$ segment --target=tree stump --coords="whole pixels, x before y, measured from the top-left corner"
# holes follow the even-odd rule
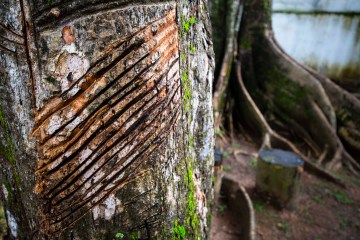
[[[292,152],[275,149],[261,149],[258,158],[256,180],[256,191],[262,196],[269,198],[271,202],[280,208],[294,209],[296,206],[296,200],[299,189],[300,175],[304,162],[299,156]]]

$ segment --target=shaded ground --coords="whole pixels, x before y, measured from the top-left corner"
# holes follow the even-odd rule
[[[246,188],[252,199],[254,206],[256,217],[256,238],[259,240],[291,239],[292,240],[327,240],[331,239],[342,240],[351,240],[360,239],[360,179],[352,178],[344,172],[339,173],[342,178],[346,182],[348,187],[344,189],[315,177],[304,172],[301,178],[301,187],[298,208],[294,211],[283,210],[279,211],[274,208],[264,200],[258,197],[254,191],[256,171],[256,157],[257,149],[252,143],[242,140],[234,144],[224,143],[225,139],[217,144],[224,152],[225,158],[223,164],[223,174],[230,178],[237,181]],[[236,218],[228,211],[229,207],[220,202],[213,208],[212,226],[211,235],[213,240],[227,240],[240,239],[233,233],[242,229],[237,229],[240,224]]]

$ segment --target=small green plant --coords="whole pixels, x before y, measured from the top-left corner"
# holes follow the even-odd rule
[[[349,199],[344,193],[338,192],[336,192],[333,194],[335,198],[339,203],[346,204],[351,204],[353,203],[351,199]]]
[[[183,24],[183,28],[185,32],[188,32],[190,27],[189,23],[186,21],[184,21]]]
[[[179,224],[177,220],[175,220],[174,225],[172,230],[173,236],[173,240],[181,240],[185,239],[185,233],[186,235],[185,227]]]
[[[356,185],[360,186],[360,179],[356,178],[357,179],[353,179],[353,181]]]
[[[241,147],[241,145],[239,144],[232,144],[232,147],[235,148],[240,149]]]
[[[326,203],[325,202],[321,197],[322,196],[317,195],[313,195],[312,194],[311,199],[317,203],[322,205]]]
[[[192,134],[189,138],[189,146],[191,149],[194,145],[194,137]]]
[[[217,135],[221,136],[225,135],[225,132],[222,130],[218,128],[216,128],[215,131],[215,135]]]
[[[115,237],[121,239],[123,239],[125,236],[123,233],[119,232],[117,233],[116,233]]]
[[[196,20],[196,19],[193,15],[191,18],[190,16],[189,23],[190,25],[194,24]]]
[[[46,81],[53,84],[55,83],[56,79],[50,76],[49,76],[45,78]]]
[[[229,155],[230,154],[226,151],[223,151],[222,155],[223,153],[223,158],[226,159]]]
[[[226,171],[230,171],[231,170],[231,166],[229,165],[223,165],[223,170]]]
[[[251,158],[250,166],[251,168],[256,169],[257,167],[257,159],[254,157]]]
[[[254,209],[258,212],[264,212],[265,208],[266,207],[262,204],[260,203],[256,203],[255,201],[254,205]]]
[[[196,19],[194,16],[190,17],[187,21],[185,15],[183,15],[181,16],[182,22],[182,33],[181,31],[180,35],[186,34],[190,29],[191,25],[193,25],[195,23]]]
[[[218,211],[221,213],[222,213],[227,209],[227,205],[223,204],[219,204],[217,207]]]
[[[137,240],[138,239],[138,235],[137,232],[131,232],[129,235],[130,240]]]
[[[284,232],[286,237],[288,238],[290,235],[290,226],[288,222],[287,223],[285,219],[282,219],[281,222],[278,223],[277,226],[280,230]]]
[[[191,89],[192,87],[190,80],[188,78],[187,71],[184,71],[181,78],[183,91],[183,108],[184,112],[188,112],[189,108],[190,110],[191,108],[190,102],[192,93]]]
[[[193,53],[195,52],[195,47],[191,42],[190,44],[190,52]]]

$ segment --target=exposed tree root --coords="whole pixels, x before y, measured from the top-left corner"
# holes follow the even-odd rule
[[[231,12],[245,12],[241,21],[241,33],[240,28],[230,32],[228,26],[236,27],[240,21],[230,14],[226,16],[227,28],[225,50],[221,58],[219,77],[215,86],[214,102],[215,112],[215,122],[219,124],[223,120],[220,114],[225,110],[219,106],[223,105],[225,91],[230,75],[237,79],[235,85],[240,87],[241,96],[235,104],[229,104],[236,106],[243,105],[239,108],[246,126],[252,127],[259,132],[262,140],[262,147],[279,148],[292,151],[299,155],[305,162],[305,170],[340,185],[344,186],[343,182],[328,170],[337,170],[345,165],[354,174],[360,174],[360,159],[354,159],[344,147],[345,142],[347,147],[360,152],[360,118],[360,100],[355,96],[342,88],[328,78],[301,64],[285,53],[275,40],[271,27],[270,12],[267,0],[246,0],[241,2],[238,10]],[[246,64],[242,76],[239,56],[243,57],[241,61]],[[229,118],[229,125],[236,124],[236,119]],[[295,144],[295,139],[302,140],[301,144]],[[226,2],[233,4],[238,0]]]
[[[230,3],[228,15],[226,18],[228,25],[226,29],[226,42],[225,51],[220,70],[219,75],[215,83],[213,98],[214,117],[214,121],[215,129],[219,129],[222,119],[223,121],[222,115],[224,110],[224,106],[225,98],[226,93],[231,72],[232,63],[235,55],[237,51],[236,44],[236,40],[241,19],[242,13],[242,7],[239,0],[235,0]]]
[[[344,187],[345,185],[341,180],[329,172],[322,168],[314,164],[307,156],[303,155],[300,151],[295,145],[285,138],[276,133],[270,126],[247,90],[243,82],[241,72],[241,63],[236,61],[236,74],[239,85],[242,93],[245,98],[246,103],[251,111],[253,120],[256,121],[260,129],[263,139],[262,148],[280,147],[284,149],[290,150],[297,154],[304,160],[305,166],[305,170],[311,173],[313,173],[325,179],[340,185]]]
[[[337,132],[336,113],[340,114],[343,111],[350,108],[350,114],[360,115],[360,101],[345,90],[338,86],[329,79],[322,76],[309,68],[304,66],[296,61],[284,52],[274,39],[273,35],[270,31],[266,31],[266,37],[273,47],[271,48],[279,54],[279,58],[283,58],[291,65],[301,71],[305,72],[311,76],[310,78],[305,78],[306,82],[301,79],[300,85],[309,85],[306,89],[310,89],[309,95],[312,112],[316,120],[312,122],[316,130],[320,133],[317,142],[318,144],[322,138],[325,142],[323,144],[323,151],[326,147],[326,157],[323,157],[321,162],[327,169],[338,170],[343,162],[352,172],[357,174],[360,169],[360,164],[354,160],[351,156],[345,149],[341,141],[338,136]],[[291,75],[291,80],[299,81],[299,78],[293,77]],[[293,73],[295,69],[290,72]]]

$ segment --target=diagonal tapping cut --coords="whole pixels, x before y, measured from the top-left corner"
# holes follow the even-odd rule
[[[61,217],[53,219],[55,224],[62,221],[83,208],[87,211],[86,204],[93,202],[101,202],[99,198],[104,199],[100,196],[105,196],[111,193],[120,184],[126,182],[129,175],[133,175],[138,168],[142,161],[146,159],[150,154],[154,150],[158,147],[163,139],[159,138],[159,136],[153,137],[157,134],[152,134],[152,138],[145,144],[136,155],[131,158],[126,162],[119,162],[118,165],[122,164],[125,165],[119,172],[112,171],[112,175],[105,176],[102,178],[102,182],[92,187],[86,191],[85,199],[80,199],[76,203],[76,205],[70,205],[66,202],[58,206],[59,211],[55,215]],[[162,128],[160,134],[169,130],[176,120],[178,116],[179,112],[177,111],[168,121],[166,127]],[[94,195],[97,196],[94,199]]]
[[[50,234],[62,231],[78,220],[114,192],[121,193],[121,189],[128,183],[144,176],[144,163],[155,160],[152,156],[173,129],[181,112],[181,93],[180,88],[178,31],[175,18],[175,8],[164,13],[162,17],[130,35],[111,42],[101,55],[94,59],[85,74],[61,94],[48,100],[35,116],[36,124],[33,134],[36,138],[39,155],[37,174],[37,184],[35,190],[44,200],[43,210],[45,225],[44,231]]]
[[[127,137],[128,131],[132,130],[131,129],[131,128],[131,124],[130,127],[124,126],[125,122],[123,122],[121,126],[121,128],[116,129],[114,134],[112,131],[109,136],[105,136],[102,141],[96,148],[88,157],[81,160],[77,159],[76,158],[77,162],[71,166],[74,168],[76,167],[76,163],[80,164],[89,162],[88,161],[88,160],[95,156],[95,158],[97,153],[100,149],[101,154],[104,154],[106,149],[110,147],[105,144],[108,142],[112,142],[112,138],[113,138],[117,139],[115,143],[121,140],[126,137]],[[150,107],[155,108],[156,105],[153,104],[157,101],[156,96],[156,95],[152,94],[154,95],[149,95],[150,99],[137,109],[137,111],[133,113],[134,114],[127,119],[125,119],[127,124],[132,123],[130,122],[140,118],[139,116],[135,116],[141,114],[141,111],[146,112],[147,112],[152,108]],[[130,129],[131,130],[126,130],[122,130],[123,127],[126,128]],[[147,105],[147,109],[143,109],[145,105]],[[54,169],[54,171],[58,170],[59,169]],[[96,139],[93,140],[96,142]],[[90,145],[91,143],[87,144]],[[132,119],[134,120],[129,120]]]
[[[106,69],[110,70],[109,67],[122,53],[132,45],[136,45],[141,40],[148,44],[154,44],[155,39],[159,37],[161,33],[164,35],[170,35],[169,29],[173,28],[177,30],[177,26],[173,23],[175,14],[173,10],[168,14],[151,24],[145,28],[136,32],[132,35],[109,45],[104,51],[104,56],[99,57],[99,59],[95,60],[95,64],[91,66],[87,73],[82,77],[70,88],[58,97],[52,99],[39,111],[35,117],[35,120],[38,126],[43,123],[46,119],[57,111],[61,110],[63,107],[68,105],[77,98],[92,85],[97,78],[94,76],[101,77],[95,74],[102,69]],[[151,28],[154,24],[158,24],[159,28],[159,32],[153,37]],[[36,132],[37,128],[34,131]]]
[[[140,126],[134,135],[138,135],[139,133],[146,134],[145,136],[141,137],[137,137],[137,139],[121,139],[121,142],[119,142],[119,147],[112,152],[107,154],[109,156],[99,156],[98,161],[91,161],[91,164],[88,169],[84,169],[85,171],[80,172],[76,177],[80,177],[84,174],[91,172],[92,173],[89,177],[74,179],[79,181],[81,181],[74,185],[79,186],[79,187],[70,192],[70,191],[70,187],[74,182],[70,183],[62,189],[56,193],[55,193],[54,197],[57,197],[62,191],[67,190],[69,191],[65,196],[70,196],[76,192],[81,187],[88,188],[83,184],[96,176],[97,179],[96,173],[106,164],[110,163],[112,159],[116,159],[114,163],[119,162],[119,164],[124,161],[138,150],[138,146],[130,144],[137,143],[140,147],[144,141],[152,136],[157,136],[153,134],[161,127],[156,122],[157,118],[162,114],[164,114],[164,111],[161,112],[154,107],[149,111],[153,111],[156,115],[149,119],[147,118],[150,116],[151,112],[143,114],[143,116],[134,123],[132,127],[128,133],[132,131],[138,125]],[[92,182],[92,183],[89,187],[90,189],[96,187],[96,182]],[[100,180],[105,178],[109,174],[105,173]],[[120,156],[123,152],[128,154],[121,157]],[[58,205],[59,201],[52,204],[54,205]],[[117,144],[117,143],[114,143],[114,149]],[[65,200],[67,198],[62,198],[61,201]],[[146,120],[150,121],[148,123],[144,122]],[[115,172],[111,168],[110,172]],[[123,150],[127,148],[127,152]],[[99,162],[101,166],[97,166]],[[65,206],[69,205],[66,202]],[[117,155],[119,158],[115,158]],[[130,142],[129,140],[134,140]],[[64,209],[63,207],[60,209]],[[131,137],[134,138],[135,136]]]
[[[102,97],[106,94],[107,90],[112,89],[113,84],[117,83],[117,80],[123,78],[128,73],[132,73],[136,65],[142,62],[146,59],[149,61],[154,61],[153,57],[156,57],[156,50],[161,47],[164,52],[168,46],[162,46],[161,44],[165,43],[171,45],[168,41],[164,41],[168,38],[162,38],[160,42],[153,41],[148,50],[147,49],[147,44],[140,48],[135,49],[139,51],[129,53],[114,66],[119,65],[118,69],[112,65],[111,71],[109,71],[96,80],[92,86],[80,96],[70,104],[63,108],[43,122],[41,126],[35,132],[39,132],[41,144],[42,144],[72,120],[77,117],[79,113],[83,110],[87,103],[91,103],[97,99]],[[124,69],[124,63],[127,64],[127,62],[131,62],[130,67]],[[174,27],[171,32],[172,36],[175,30]],[[119,69],[120,71],[119,75],[114,76],[114,72],[118,75]],[[145,66],[150,64],[146,63]],[[111,84],[107,83],[111,81]],[[62,123],[59,123],[60,119]]]
[[[130,101],[125,97],[129,97],[129,94],[134,93],[131,97],[132,98],[136,96],[136,94],[146,91],[146,89],[141,90],[141,86],[142,87],[146,84],[152,83],[154,81],[153,78],[157,76],[154,74],[152,74],[150,80],[146,79],[142,79],[147,81],[149,82],[143,81],[143,83],[137,88],[133,88],[129,91],[124,91],[125,95],[121,98],[123,101],[113,103],[114,107],[118,107],[109,109],[106,115],[99,119],[94,124],[92,130],[97,132],[89,136],[88,138],[91,138],[95,136],[100,131],[104,131],[106,127],[122,114],[122,111],[126,110],[126,105],[125,105],[121,103],[126,103],[126,101]],[[72,141],[70,141],[72,145],[73,150],[76,144]],[[174,62],[173,60],[173,64],[177,63],[177,59],[176,58]],[[51,152],[55,150],[52,148],[50,148]],[[58,161],[60,161],[58,155],[57,157]],[[112,114],[115,110],[116,114]],[[164,61],[160,61],[159,64],[160,64]],[[96,129],[95,125],[99,127]],[[139,90],[136,93],[135,90]]]

